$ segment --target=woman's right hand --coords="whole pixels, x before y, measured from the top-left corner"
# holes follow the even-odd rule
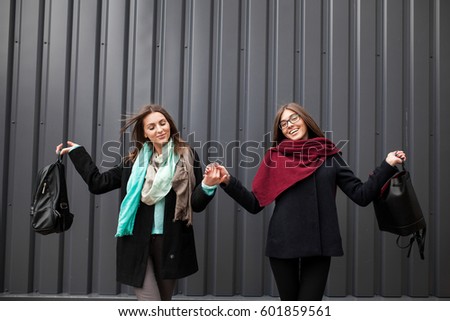
[[[78,146],[80,145],[71,141],[67,141],[67,145],[68,147],[63,148],[63,143],[57,145],[56,150],[56,154],[62,153],[60,154],[62,155],[67,154],[73,147]]]

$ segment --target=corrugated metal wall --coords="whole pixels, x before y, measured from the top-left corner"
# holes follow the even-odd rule
[[[447,185],[450,170],[446,163],[450,156],[450,42],[450,2],[442,0],[297,0],[0,0],[0,7],[0,209],[0,294],[88,294],[109,295],[133,293],[115,282],[115,231],[119,200],[118,191],[102,196],[91,195],[69,161],[67,169],[71,206],[76,216],[72,229],[63,235],[39,236],[30,231],[29,208],[34,178],[37,169],[55,160],[54,147],[68,138],[85,146],[104,170],[115,160],[121,117],[148,102],[161,103],[173,114],[185,138],[189,138],[205,162],[220,159],[249,187],[256,170],[254,156],[263,154],[277,105],[295,100],[306,107],[335,141],[348,140],[343,152],[355,172],[364,180],[390,150],[402,148],[408,152],[408,163],[429,227],[425,261],[421,261],[415,248],[410,259],[395,244],[395,236],[378,232],[372,206],[360,209],[339,193],[338,200],[341,227],[346,255],[333,260],[326,296],[450,296],[450,190]],[[256,216],[247,214],[220,190],[206,212],[194,216],[200,271],[178,283],[178,292],[185,295],[244,296],[278,295],[264,251],[265,236],[271,208]]]

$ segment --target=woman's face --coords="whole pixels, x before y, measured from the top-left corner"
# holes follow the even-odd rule
[[[295,112],[291,110],[285,109],[281,116],[279,125],[281,129],[284,136],[289,139],[294,140],[303,140],[308,139],[308,129],[302,118]]]
[[[164,115],[158,112],[153,112],[146,116],[143,121],[144,129],[144,136],[149,139],[152,143],[158,154],[161,154],[162,146],[168,142],[170,138],[170,125]]]

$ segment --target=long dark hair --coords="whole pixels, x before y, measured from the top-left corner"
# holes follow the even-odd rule
[[[144,143],[148,142],[153,149],[153,145],[149,139],[145,137],[144,132],[144,126],[143,122],[146,116],[152,113],[157,112],[161,113],[165,117],[168,122],[170,126],[170,136],[174,144],[174,150],[176,154],[182,154],[182,149],[189,146],[185,141],[181,139],[180,134],[172,117],[162,106],[150,104],[142,107],[137,114],[131,116],[125,119],[125,125],[121,129],[122,136],[130,126],[134,126],[131,135],[136,148],[133,148],[131,152],[124,158],[129,161],[134,162],[138,154]]]
[[[277,112],[275,118],[273,128],[273,138],[272,147],[276,147],[285,137],[282,131],[279,127],[279,125],[283,112],[287,109],[297,113],[304,122],[308,129],[308,138],[320,137],[324,137],[325,135],[312,117],[305,109],[305,108],[296,103],[292,102],[280,107]]]

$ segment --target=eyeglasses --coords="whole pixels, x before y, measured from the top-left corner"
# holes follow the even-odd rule
[[[287,128],[289,121],[292,124],[296,123],[300,118],[301,117],[297,114],[292,114],[289,118],[288,120],[283,120],[279,122],[279,128],[282,129]]]

